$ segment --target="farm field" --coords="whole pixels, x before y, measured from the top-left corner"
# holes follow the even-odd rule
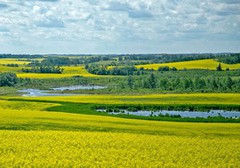
[[[0,63],[1,65],[12,64],[17,64],[22,65],[30,63],[30,61],[22,60],[23,59],[18,60],[20,59],[8,58],[0,58]]]
[[[9,67],[1,65],[0,66],[0,72],[12,72],[16,73],[19,78],[62,78],[75,76],[92,77],[107,77],[109,76],[104,76],[91,74],[85,70],[84,66],[78,65],[80,66],[68,66],[62,68],[64,68],[64,72],[61,74],[56,74],[52,73],[47,74],[37,73],[27,73],[21,72],[21,69],[25,67],[24,65],[19,65],[19,67]]]
[[[191,109],[193,111],[204,111],[207,113],[212,109],[219,109],[224,110],[237,111],[240,109],[239,100],[239,94],[221,94],[166,94],[144,95],[98,95],[79,95],[59,96],[25,97],[15,97],[11,96],[7,97],[1,96],[0,99],[0,109],[19,110],[28,110],[30,109],[39,111],[43,111],[62,112],[80,114],[107,116],[126,118],[149,120],[158,121],[167,121],[190,122],[211,122],[220,123],[224,122],[235,123],[239,123],[239,119],[211,118],[201,119],[203,118],[185,118],[163,117],[143,117],[131,115],[113,115],[106,113],[97,112],[96,109],[105,109],[105,108],[114,110],[115,109],[134,109],[151,110],[155,111],[156,109],[169,110],[178,110],[182,111]]]
[[[74,167],[78,166],[83,167],[207,167],[238,167],[240,160],[240,121],[237,116],[225,118],[219,114],[215,117],[203,118],[187,118],[176,116],[136,116],[121,113],[117,115],[101,111],[105,109],[111,110],[136,109],[153,111],[158,108],[169,111],[174,110],[193,112],[211,113],[210,110],[219,110],[235,112],[240,109],[239,76],[239,72],[232,69],[238,68],[240,64],[229,65],[222,63],[223,69],[227,67],[230,71],[218,71],[198,70],[161,72],[155,71],[145,71],[141,74],[124,75],[114,74],[89,73],[84,64],[74,65],[69,59],[67,65],[61,66],[64,70],[61,74],[55,73],[23,73],[21,68],[32,68],[21,62],[18,67],[5,66],[0,63],[1,78],[4,82],[0,82],[2,86],[0,90],[0,167]],[[179,69],[194,68],[215,70],[218,62],[211,59],[203,60],[168,63]],[[110,59],[106,61],[97,59],[101,61],[92,60],[91,64],[99,66],[97,69],[112,63]],[[71,86],[82,87],[103,86],[102,90],[93,89],[87,90],[69,90]],[[32,95],[26,90],[40,90],[49,94],[50,96]],[[13,64],[19,62],[15,59],[4,59],[6,64]],[[49,65],[50,69],[63,59],[55,58],[55,62]],[[52,88],[67,88],[56,91]],[[153,64],[155,70],[159,64]],[[138,63],[139,59],[131,62]],[[14,73],[15,77],[10,72]]]
[[[62,74],[50,73],[46,74],[38,73],[27,73],[21,72],[21,69],[24,68],[27,63],[30,63],[27,61],[19,61],[16,59],[0,59],[0,72],[12,72],[16,73],[19,78],[41,78],[39,79],[48,78],[62,78],[75,76],[92,77],[114,77],[110,75],[97,75],[89,73],[84,67],[83,65],[73,66],[61,66],[64,70]],[[219,64],[220,63],[212,59],[206,59],[204,60],[199,60],[179,62],[168,63],[154,64],[138,65],[135,67],[139,68],[144,67],[142,68],[148,69],[152,69],[156,70],[160,67],[166,66],[171,67],[169,68],[175,67],[180,70],[185,69],[203,69],[216,70],[216,68]],[[229,64],[221,63],[223,69],[224,69],[228,68],[232,70],[236,69],[240,69],[240,64]],[[6,65],[7,64],[19,64],[19,67],[10,67],[4,66],[2,65]],[[107,68],[111,68],[114,66],[110,66]]]
[[[239,48],[240,0],[181,1],[153,0],[109,0],[105,1],[95,0],[0,0],[0,168],[240,168],[240,52]]]
[[[80,66],[63,66],[64,72],[61,74],[49,74],[33,73],[17,73],[17,76],[21,78],[60,78],[76,76],[91,77],[102,77],[99,75],[90,74],[84,67],[85,66],[78,65]]]
[[[234,104],[239,105],[240,95],[239,93],[198,93],[196,94],[160,94],[138,95],[81,95],[69,96],[66,98],[65,96],[51,97],[39,97],[35,98],[29,97],[30,98],[25,98],[23,99],[34,100],[38,100],[57,101],[70,102],[85,103],[89,103],[112,104]]]
[[[180,167],[183,165],[190,167],[196,166],[203,167],[226,167],[228,166],[237,167],[239,162],[240,141],[239,124],[189,123],[167,122],[160,122],[139,120],[89,115],[63,113],[34,110],[17,110],[1,109],[0,140],[0,164],[4,167],[14,166],[19,167],[33,166],[40,167],[69,167],[77,165],[85,166],[89,167],[102,166],[112,167],[116,166],[131,167]]]
[[[16,73],[20,71],[22,67],[23,69],[24,66],[23,65],[19,65],[19,67],[11,67],[0,65],[0,72],[15,72]]]
[[[217,138],[208,139],[196,137],[197,138],[172,136],[164,136],[140,134],[124,133],[102,132],[88,132],[56,131],[0,131],[0,136],[2,140],[0,143],[1,148],[0,163],[3,167],[9,167],[13,166],[20,167],[73,167],[77,165],[81,165],[81,167],[163,167],[182,167],[183,165],[189,167],[238,167],[239,157],[239,140],[235,139]]]
[[[47,108],[59,105],[61,104],[56,103],[40,102],[42,103],[37,102],[17,101],[1,100],[0,98],[0,109],[5,110],[5,109],[8,110],[27,110],[31,109],[36,110],[43,110]]]
[[[176,62],[168,63],[154,64],[138,65],[135,67],[140,68],[142,67],[146,69],[149,69],[153,68],[154,70],[158,70],[159,67],[167,66],[171,68],[174,67],[180,70],[185,69],[203,69],[216,70],[216,68],[219,64],[219,62],[218,62],[213,59],[206,59],[202,60],[196,60],[192,61]],[[229,64],[221,63],[223,69],[229,68],[230,69],[240,69],[240,64]]]
[[[54,74],[48,73],[50,74],[34,73],[27,73],[21,72],[21,69],[26,67],[25,65],[31,62],[27,61],[23,61],[16,59],[5,58],[1,58],[0,61],[0,72],[12,72],[16,73],[18,77],[23,78],[60,78],[76,76],[91,77],[101,77],[101,75],[96,75],[88,73],[86,69],[85,69],[83,65],[73,66],[63,66],[64,72],[61,74]],[[8,64],[16,64],[20,65],[17,67],[13,67],[3,66]],[[34,60],[43,60],[41,59],[31,59]]]

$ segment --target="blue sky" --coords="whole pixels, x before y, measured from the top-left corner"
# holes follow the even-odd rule
[[[0,53],[72,53],[78,54],[89,53],[149,53],[182,53],[215,52],[240,52],[240,0],[0,0]]]

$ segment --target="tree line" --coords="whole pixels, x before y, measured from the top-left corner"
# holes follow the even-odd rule
[[[218,57],[218,61],[221,62],[229,64],[233,64],[240,63],[240,53],[237,53],[233,54],[228,54],[221,56]]]
[[[203,54],[196,54],[192,53],[194,54],[139,54],[127,55],[119,56],[120,60],[151,60],[152,63],[160,63],[175,62],[186,61],[195,60],[208,59],[212,58],[216,58],[216,56],[218,55],[209,53]],[[221,55],[220,53],[219,55]],[[123,58],[120,58],[121,57]]]
[[[32,67],[37,66],[68,66],[72,65],[87,64],[96,62],[103,61],[111,60],[113,58],[101,56],[97,56],[95,57],[83,57],[77,58],[59,57],[48,57],[41,61],[32,60],[30,64],[29,62],[28,66]]]
[[[100,75],[124,75],[122,76],[131,75],[138,75],[143,74],[142,70],[140,70],[133,66],[114,67],[110,67],[110,69],[108,66],[98,65],[86,65],[85,67],[89,73]]]
[[[85,67],[89,73],[95,74],[98,75],[120,75],[124,76],[131,75],[142,75],[146,74],[150,71],[155,71],[152,69],[144,69],[143,67],[139,68],[139,69],[134,66],[118,66],[110,67],[102,65],[86,65]],[[174,67],[170,68],[168,66],[158,67],[158,71],[177,71],[177,68]]]
[[[142,77],[132,76],[128,76],[126,83],[121,85],[122,88],[129,87],[127,88],[134,89],[144,88],[147,89],[156,89],[164,91],[169,91],[182,92],[180,91],[189,92],[239,92],[240,90],[240,79],[235,80],[229,76],[225,77],[182,77],[172,78],[156,75],[152,73],[143,78]]]
[[[39,55],[35,54],[36,55],[22,54],[0,54],[0,58],[27,58],[31,59],[38,58],[43,58],[43,55]]]
[[[4,66],[11,67],[19,67],[19,65],[17,64],[4,64]]]
[[[36,67],[28,68],[22,68],[22,72],[29,73],[55,73],[60,74],[62,73],[64,69],[58,66],[34,66]]]

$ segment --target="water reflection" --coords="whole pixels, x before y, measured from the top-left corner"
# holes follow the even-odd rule
[[[63,96],[71,95],[71,94],[55,93],[50,93],[49,91],[36,89],[25,89],[18,91],[24,93],[23,95],[22,93],[22,96],[27,97],[34,97],[49,96],[61,96],[65,95]]]
[[[31,89],[23,89],[18,91],[22,93],[23,93],[22,96],[29,97],[33,97],[50,96],[64,96],[62,95],[67,96],[72,95],[74,94],[59,93],[57,92],[62,92],[66,90],[71,90],[69,91],[78,90],[86,90],[99,89],[103,89],[107,87],[99,86],[86,86],[80,85],[78,86],[61,87],[55,88],[49,88],[52,90],[47,90]],[[57,93],[54,93],[55,92]]]
[[[103,89],[107,87],[99,86],[94,86],[96,85],[90,86],[86,86],[80,85],[78,86],[73,86],[65,87],[51,88],[56,91],[72,90],[91,90],[94,89],[92,90],[97,89]]]
[[[226,118],[240,118],[240,112],[236,111],[232,111],[216,110],[212,110],[208,112],[196,111],[192,112],[188,111],[179,111],[163,110],[155,112],[149,111],[140,111],[132,112],[134,111],[121,110],[121,112],[107,112],[110,114],[116,115],[120,114],[124,114],[140,116],[178,116],[182,118],[201,118],[216,117],[220,116]],[[106,112],[106,110],[98,110],[96,111],[102,112]]]

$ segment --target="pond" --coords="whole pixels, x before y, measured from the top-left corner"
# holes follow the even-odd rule
[[[22,96],[27,97],[33,97],[50,96],[69,96],[74,94],[60,93],[59,92],[59,91],[62,92],[66,90],[84,90],[99,89],[103,89],[107,87],[99,86],[86,86],[80,85],[78,86],[61,87],[55,88],[49,88],[52,90],[47,90],[31,89],[25,89],[19,90],[17,91],[23,93]]]
[[[27,97],[33,97],[48,96],[59,96],[66,95],[70,95],[70,94],[54,93],[50,93],[50,92],[46,90],[32,89],[22,89],[24,90],[20,90],[18,91],[23,93],[22,96]]]
[[[140,111],[132,112],[134,111],[121,110],[121,112],[109,112],[107,113],[115,115],[122,114],[132,115],[141,116],[179,116],[182,118],[201,118],[216,117],[220,116],[226,118],[240,118],[240,112],[236,111],[232,111],[216,110],[212,110],[208,112],[197,111],[191,112],[193,111],[181,111],[163,110],[154,112],[150,111]],[[106,112],[106,110],[100,110],[102,109],[96,111],[102,112]]]
[[[55,91],[59,91],[70,90],[88,90],[103,89],[107,87],[102,86],[97,86],[93,85],[89,86],[80,85],[78,86],[73,86],[65,87],[51,88]]]

